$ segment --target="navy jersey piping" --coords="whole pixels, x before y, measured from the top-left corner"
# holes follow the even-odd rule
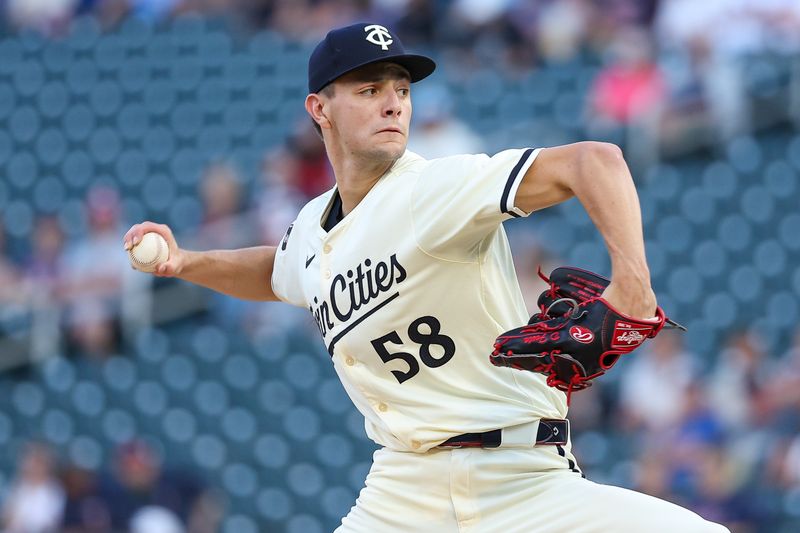
[[[506,183],[500,202],[500,206],[501,212],[518,218],[520,215],[512,211],[507,208],[509,196],[512,188],[516,180],[521,169],[533,151],[533,148],[527,148],[517,163],[512,170]]]

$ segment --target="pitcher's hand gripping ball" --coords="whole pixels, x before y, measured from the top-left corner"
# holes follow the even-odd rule
[[[654,337],[666,326],[686,330],[682,326],[666,318],[663,310],[657,306],[655,318],[642,320],[627,316],[614,309],[600,296],[609,283],[608,279],[591,272],[571,267],[558,267],[547,278],[540,270],[538,275],[550,285],[538,298],[539,313],[532,316],[528,325],[505,332],[497,338],[490,360],[495,365],[541,373],[547,376],[547,384],[567,393],[568,402],[572,392],[590,387],[591,381],[607,372],[618,360],[620,355],[629,353],[641,345],[646,339]]]
[[[154,272],[159,264],[169,259],[169,251],[167,242],[160,234],[153,232],[148,232],[143,235],[141,241],[130,249],[128,252],[131,265],[137,270],[144,272]]]

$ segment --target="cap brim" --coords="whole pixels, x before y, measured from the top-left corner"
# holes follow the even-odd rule
[[[387,56],[374,59],[358,64],[327,81],[314,92],[318,92],[341,76],[365,66],[382,62],[396,63],[404,68],[409,72],[411,83],[419,81],[427,77],[435,71],[436,64],[433,60],[425,56],[414,54],[400,54],[402,55]]]
[[[412,54],[405,54],[400,56],[396,56],[392,58],[382,59],[378,61],[374,61],[371,63],[385,61],[396,63],[403,67],[409,72],[412,82],[417,82],[427,77],[435,71],[436,64],[433,60],[425,56]]]

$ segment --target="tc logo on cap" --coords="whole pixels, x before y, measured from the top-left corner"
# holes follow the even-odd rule
[[[379,46],[384,50],[388,50],[388,45],[393,43],[392,37],[387,28],[383,26],[375,24],[364,27],[364,32],[369,32],[366,38],[369,42]]]

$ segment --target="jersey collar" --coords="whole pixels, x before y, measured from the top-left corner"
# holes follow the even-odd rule
[[[334,187],[329,191],[331,194],[320,220],[320,228],[325,232],[330,232],[343,218],[341,199],[338,190],[338,185],[334,185]],[[376,187],[384,180],[388,177],[403,171],[413,164],[422,161],[426,161],[423,157],[407,149],[404,153],[380,179],[376,184]]]

